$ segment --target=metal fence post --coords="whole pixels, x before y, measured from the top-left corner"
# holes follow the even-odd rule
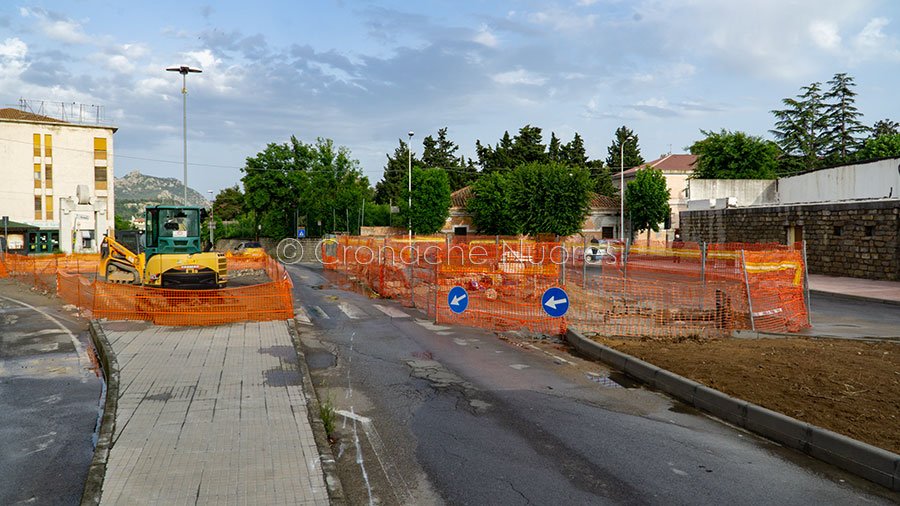
[[[807,258],[807,243],[805,239],[802,242],[802,259],[804,271],[804,276],[803,280],[804,284],[804,295],[806,306],[807,322],[811,327],[811,298],[808,277],[809,275]]]
[[[748,305],[749,313],[750,317],[751,329],[755,331],[755,322],[753,310],[751,291],[750,289],[748,273],[746,267],[746,263],[744,251],[742,248],[741,253],[741,260],[742,268],[744,276],[746,291],[748,299]]]
[[[587,287],[587,240],[586,236],[583,236],[582,262],[582,287]]]

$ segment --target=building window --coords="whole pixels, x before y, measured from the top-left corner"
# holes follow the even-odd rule
[[[33,157],[41,157],[41,134],[35,133],[33,136]]]
[[[842,235],[842,226],[834,226],[833,231],[833,235],[836,237],[841,237]]]
[[[42,209],[42,200],[41,196],[34,196],[34,202],[35,220],[43,220]]]
[[[52,184],[52,178],[53,172],[52,165],[47,165],[46,164],[44,173],[45,177],[45,187],[49,189],[53,187]]]
[[[94,138],[94,160],[107,160],[107,142],[106,138]]]
[[[614,237],[614,227],[608,226],[604,226],[601,230],[601,235],[603,239],[613,239]]]
[[[107,167],[94,167],[95,175],[95,190],[108,190],[107,181]]]
[[[875,226],[873,225],[869,225],[865,226],[865,237],[869,238],[874,237],[875,233]]]
[[[42,182],[41,184],[42,179],[41,164],[38,163],[33,165],[34,188],[38,189],[42,188]]]
[[[45,202],[46,220],[53,220],[53,196],[45,196]]]
[[[52,136],[49,134],[44,134],[44,157],[52,157]]]

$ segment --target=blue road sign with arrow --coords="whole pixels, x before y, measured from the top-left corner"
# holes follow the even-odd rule
[[[541,305],[544,311],[551,317],[561,317],[566,313],[569,307],[569,302],[567,294],[563,289],[556,287],[551,287],[544,292],[541,299]]]
[[[460,314],[466,310],[469,301],[467,292],[462,286],[455,286],[448,292],[448,305],[451,311],[455,313]]]

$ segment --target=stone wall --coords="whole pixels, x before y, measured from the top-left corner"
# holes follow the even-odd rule
[[[790,230],[807,241],[807,254],[810,273],[884,280],[900,280],[900,201],[896,200],[862,202],[738,208],[702,211],[685,211],[681,213],[681,232],[684,240],[702,242],[775,242],[786,244]]]

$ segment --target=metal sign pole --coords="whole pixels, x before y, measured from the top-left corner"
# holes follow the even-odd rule
[[[741,260],[745,283],[746,291],[748,299],[748,305],[750,317],[751,329],[755,331],[755,323],[754,316],[751,293],[746,265],[744,250],[742,248],[741,253]]]
[[[811,321],[811,298],[808,278],[809,274],[807,258],[807,243],[805,239],[802,242],[802,259],[804,271],[804,276],[803,281],[804,285],[804,296],[806,304],[807,320],[808,325],[812,326]]]

